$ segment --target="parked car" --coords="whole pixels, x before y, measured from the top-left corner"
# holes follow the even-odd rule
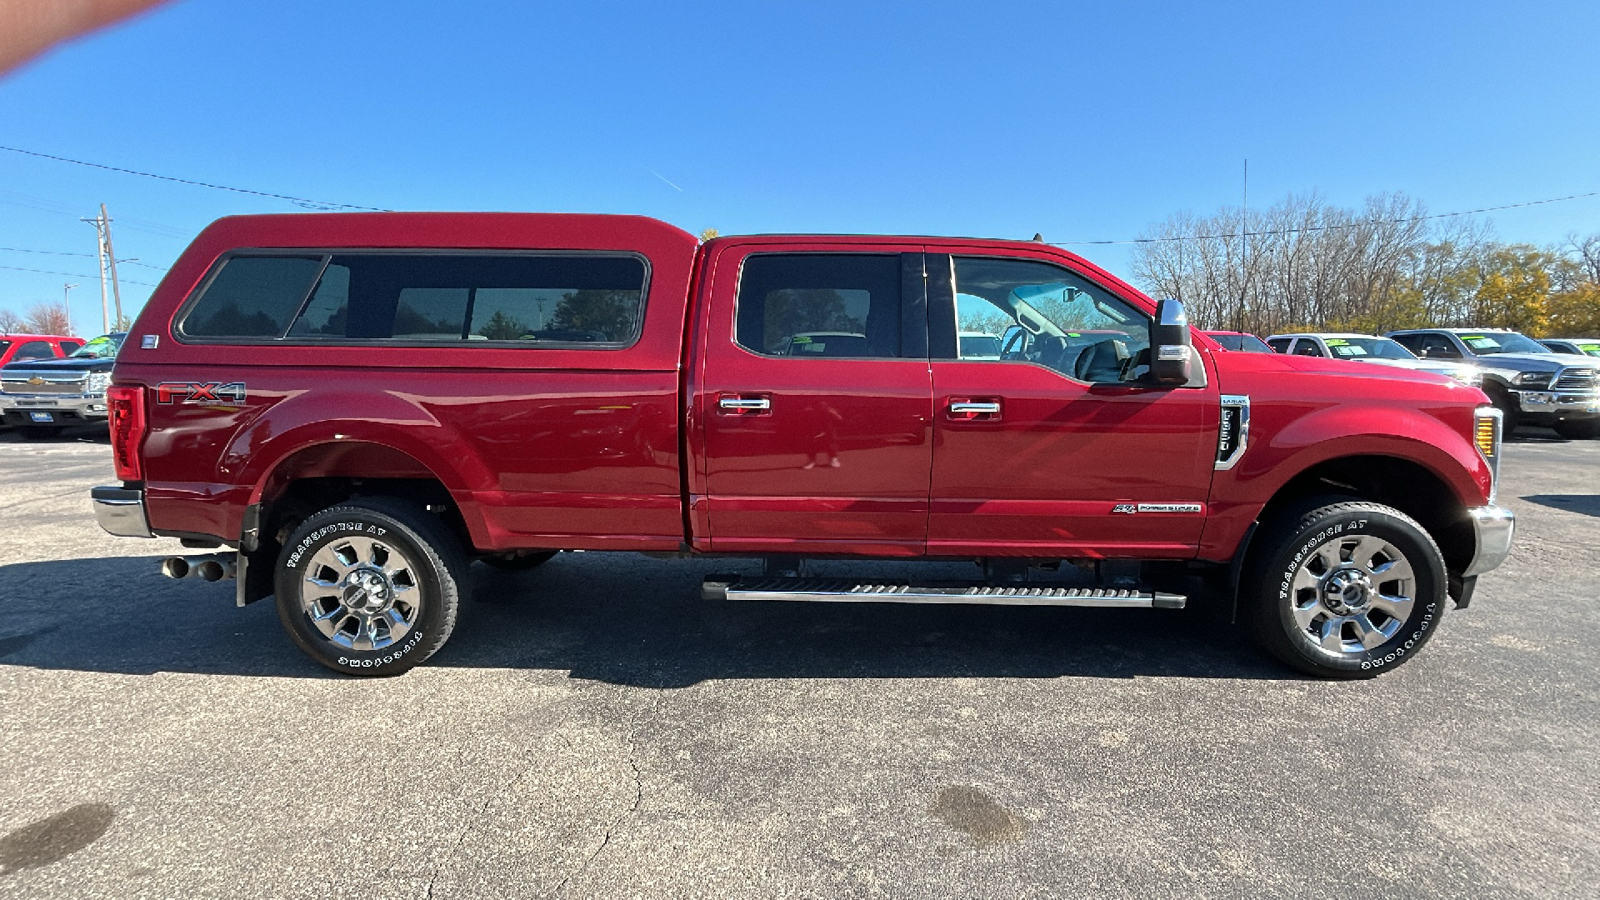
[[[1254,334],[1232,331],[1204,331],[1203,333],[1210,337],[1226,350],[1250,352],[1273,352],[1273,349]]]
[[[1355,333],[1307,333],[1270,335],[1266,342],[1274,351],[1291,355],[1321,357],[1371,363],[1447,376],[1468,385],[1479,386],[1482,382],[1482,373],[1478,366],[1469,363],[1419,359],[1402,345],[1391,338]]]
[[[85,343],[81,338],[59,335],[17,334],[0,333],[0,366],[21,360],[61,358],[71,353]]]
[[[47,440],[69,425],[106,421],[108,417],[105,391],[111,380],[111,371],[126,333],[113,333],[94,338],[63,359],[32,359],[13,362],[0,369],[0,415],[6,424],[17,426],[24,439]]]
[[[1590,338],[1574,338],[1570,339],[1540,339],[1539,343],[1552,352],[1596,357],[1600,357],[1600,339]]]
[[[397,674],[434,654],[450,636],[474,558],[531,567],[566,549],[756,559],[762,574],[709,576],[700,590],[711,601],[787,600],[1181,608],[1193,574],[1209,572],[1230,591],[1262,645],[1290,665],[1324,677],[1369,677],[1417,656],[1450,605],[1467,607],[1478,578],[1508,555],[1515,518],[1496,503],[1500,415],[1476,388],[1379,367],[1220,349],[1190,329],[1181,303],[1157,302],[1070,252],[1041,243],[929,237],[743,236],[700,241],[667,223],[636,217],[528,214],[359,213],[232,217],[211,225],[178,259],[135,321],[110,388],[112,454],[119,483],[91,491],[99,523],[113,535],[174,537],[210,555],[167,559],[166,575],[236,580],[236,603],[272,597],[293,641],[320,664],[348,674]],[[975,561],[970,578],[807,579],[808,560]],[[999,360],[961,357],[956,293],[978,298],[1004,336]],[[547,314],[603,333],[588,344],[526,340],[480,323],[544,321]],[[796,352],[802,334],[827,345],[823,353]]]
[[[1520,333],[1502,329],[1437,328],[1396,331],[1387,334],[1422,359],[1475,362],[1482,370],[1484,391],[1504,416],[1506,434],[1511,434],[1521,424],[1548,426],[1566,438],[1589,438],[1600,436],[1600,366],[1592,357],[1556,353]]]
[[[999,360],[1001,353],[1001,336],[984,332],[962,331],[958,333],[958,347],[960,358],[976,360]]]

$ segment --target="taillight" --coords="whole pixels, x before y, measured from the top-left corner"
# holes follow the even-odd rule
[[[145,389],[139,386],[113,385],[106,390],[112,450],[117,478],[126,481],[142,481],[142,468],[139,452],[146,429],[145,404]]]

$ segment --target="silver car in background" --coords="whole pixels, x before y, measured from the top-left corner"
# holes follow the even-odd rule
[[[1477,386],[1482,385],[1482,370],[1472,363],[1419,358],[1399,343],[1390,338],[1356,333],[1318,333],[1281,334],[1269,336],[1267,342],[1275,351],[1285,354],[1339,359],[1376,364],[1447,376],[1468,385]]]

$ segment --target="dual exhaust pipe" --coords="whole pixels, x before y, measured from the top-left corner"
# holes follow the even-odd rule
[[[214,582],[226,579],[233,579],[236,575],[236,553],[220,553],[207,555],[186,557],[178,556],[170,557],[162,561],[160,568],[161,574],[173,579],[182,579],[190,577],[197,577],[206,582]]]

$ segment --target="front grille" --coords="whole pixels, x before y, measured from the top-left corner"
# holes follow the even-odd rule
[[[73,373],[69,375],[9,375],[0,382],[0,390],[8,394],[28,395],[71,394],[79,394],[84,392],[85,377],[84,373]]]
[[[1552,390],[1559,391],[1584,392],[1590,392],[1595,390],[1597,386],[1597,370],[1590,368],[1567,368],[1560,371],[1552,383]]]

